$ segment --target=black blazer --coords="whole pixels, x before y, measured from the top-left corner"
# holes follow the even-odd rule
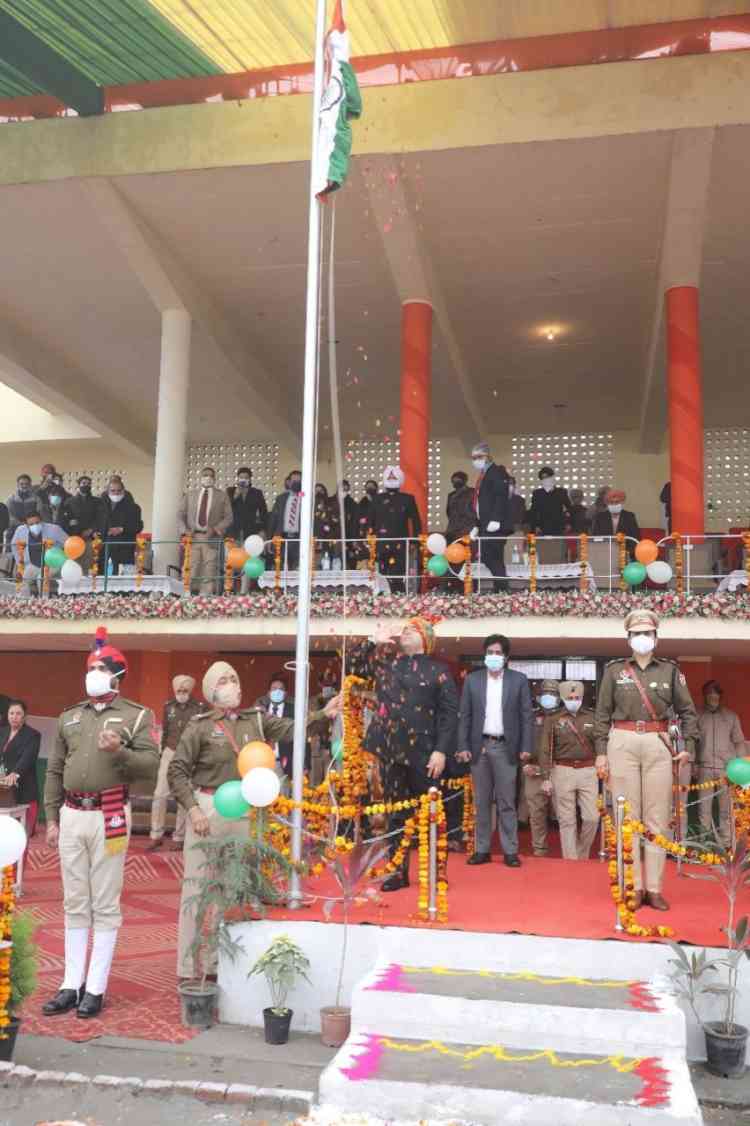
[[[377,682],[377,708],[365,738],[365,749],[386,762],[425,766],[434,750],[445,755],[448,762],[452,759],[456,750],[458,695],[450,670],[441,662],[423,654],[408,657],[398,652],[392,643],[374,646],[364,645],[362,653],[363,658],[373,658]]]
[[[514,760],[521,754],[534,754],[534,717],[529,682],[525,675],[515,670],[506,668],[503,673],[503,689],[502,694],[503,722],[506,744]],[[483,668],[469,674],[465,680],[461,700],[459,719],[459,737],[458,748],[460,752],[471,751],[473,764],[477,762],[481,754],[484,728],[488,671]]]
[[[291,777],[292,773],[293,747],[293,740],[278,743],[279,755],[279,764],[284,773]],[[294,697],[287,695],[283,703],[281,717],[285,719],[293,719],[295,711],[294,702]],[[264,714],[268,714],[270,703],[270,698],[268,694],[264,694],[256,700],[254,706],[262,708]],[[308,756],[307,745],[306,747],[306,760]]]
[[[634,513],[623,509],[620,514],[617,532],[622,532],[625,536],[639,541],[641,537],[640,529]],[[592,527],[592,536],[614,536],[612,516],[608,511],[597,513],[594,519]],[[634,554],[636,544],[629,541],[626,545],[631,558]]]
[[[40,732],[28,725],[24,724],[10,743],[4,754],[3,751],[10,735],[10,727],[6,725],[0,728],[0,758],[9,774],[17,773],[20,777],[17,784],[18,802],[23,803],[38,801],[39,797],[36,773],[36,764],[40,749],[41,737]]]
[[[509,478],[503,467],[492,462],[483,475],[477,497],[477,524],[481,535],[487,534],[487,524],[494,522],[500,523],[500,531],[512,530],[512,517],[510,509],[509,486]]]

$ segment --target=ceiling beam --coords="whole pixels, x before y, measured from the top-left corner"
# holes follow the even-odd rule
[[[652,453],[660,451],[667,428],[666,355],[664,316],[665,291],[676,286],[699,286],[702,265],[705,219],[711,175],[715,129],[683,129],[674,134],[661,249],[651,333],[649,339],[641,404],[640,437],[640,452]]]
[[[81,116],[91,116],[104,113],[104,90],[25,26],[5,11],[0,11],[0,41],[3,59],[11,64],[35,85],[73,109]]]
[[[169,309],[182,309],[188,312],[221,354],[228,365],[231,381],[229,388],[242,408],[252,417],[255,429],[259,421],[263,428],[271,431],[277,439],[293,449],[299,444],[300,434],[297,422],[290,424],[278,381],[274,381],[235,329],[213,298],[194,281],[186,267],[110,181],[104,178],[82,180],[81,184],[98,217],[160,314]]]

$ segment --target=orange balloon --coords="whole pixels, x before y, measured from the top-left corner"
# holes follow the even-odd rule
[[[82,537],[73,535],[67,538],[64,545],[64,551],[66,556],[71,559],[76,560],[85,553],[86,547],[86,543]]]
[[[238,772],[242,778],[252,769],[259,766],[275,769],[275,756],[273,748],[268,744],[260,740],[247,743],[241,750],[237,759]]]
[[[249,557],[244,548],[235,546],[228,550],[226,556],[227,565],[234,570],[241,570],[245,563]]]
[[[467,557],[467,550],[464,544],[457,541],[449,545],[444,553],[449,563],[456,565],[465,562]]]
[[[657,544],[652,539],[643,539],[636,545],[635,552],[635,557],[637,561],[646,566],[657,560],[659,552]]]

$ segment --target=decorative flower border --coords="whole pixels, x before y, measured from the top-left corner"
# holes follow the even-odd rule
[[[662,618],[714,618],[750,622],[750,592],[679,595],[671,591],[636,594],[622,591],[583,593],[577,590],[545,590],[541,591],[465,596],[435,592],[412,595],[373,595],[368,592],[351,593],[344,601],[343,594],[312,594],[312,617],[406,617],[429,614],[443,620],[497,617],[533,617],[622,618],[633,608],[646,607],[653,610]],[[297,616],[297,595],[262,592],[258,594],[178,597],[158,594],[90,594],[45,598],[0,597],[0,619],[64,621],[113,619],[128,620],[167,620],[182,621]]]

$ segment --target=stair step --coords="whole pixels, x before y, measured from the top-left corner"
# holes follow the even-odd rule
[[[532,971],[498,971],[391,963],[377,968],[357,985],[352,1000],[352,1028],[395,1036],[426,1037],[480,1044],[501,1039],[506,1046],[573,1051],[644,1054],[685,1053],[685,1018],[672,995],[652,985],[637,981],[604,980],[538,974]]]
[[[641,1121],[656,1126],[701,1126],[702,1119],[685,1060],[677,1055],[635,1056],[528,1048],[509,1048],[506,1043],[451,1042],[356,1031],[350,1037],[320,1078],[320,1103],[344,1111],[370,1108],[382,1118],[432,1119],[494,1125],[506,1121],[522,1126],[633,1126]]]

